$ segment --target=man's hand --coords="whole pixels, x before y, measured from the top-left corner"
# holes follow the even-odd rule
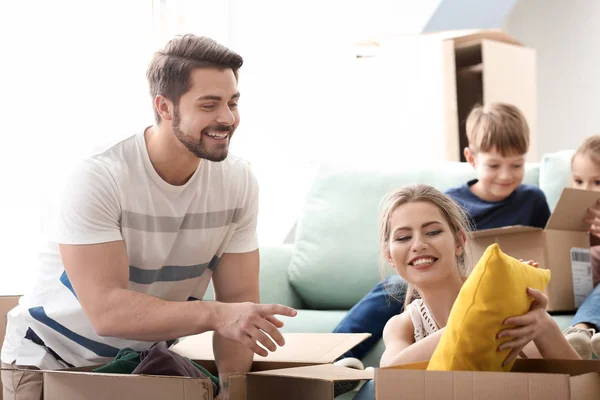
[[[584,222],[591,224],[590,229],[590,233],[596,236],[600,236],[600,198],[592,207],[588,208]]]
[[[504,325],[512,325],[516,327],[503,330],[498,334],[497,338],[508,337],[513,339],[503,343],[499,346],[498,351],[502,351],[508,348],[513,349],[503,363],[504,367],[515,359],[529,342],[536,339],[547,331],[549,321],[552,321],[546,310],[548,303],[548,299],[545,294],[529,287],[526,292],[534,299],[529,312],[521,316],[511,317],[504,321]]]
[[[257,304],[249,302],[243,303],[222,303],[219,309],[218,322],[215,328],[215,332],[228,339],[237,341],[243,344],[255,353],[263,357],[268,355],[268,351],[258,345],[259,343],[272,352],[276,351],[277,345],[284,346],[284,339],[278,328],[283,327],[283,322],[276,318],[275,315],[282,315],[292,317],[296,315],[296,310],[286,306],[274,304]]]

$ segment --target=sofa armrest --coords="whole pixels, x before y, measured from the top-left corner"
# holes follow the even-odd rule
[[[302,302],[297,294],[291,286],[288,277],[288,268],[291,260],[294,244],[283,244],[259,248],[260,258],[260,289],[261,303],[274,303],[286,305],[295,308],[302,308]],[[211,281],[203,300],[214,300],[214,294]]]

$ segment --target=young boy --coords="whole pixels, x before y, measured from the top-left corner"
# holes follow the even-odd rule
[[[477,172],[477,178],[459,187],[448,190],[447,193],[465,208],[469,213],[475,230],[487,229],[515,225],[522,225],[544,228],[551,214],[544,194],[538,187],[523,184],[525,157],[529,144],[529,129],[523,114],[513,105],[501,103],[493,103],[484,107],[479,106],[474,108],[467,119],[466,128],[469,146],[464,149],[465,158]]]
[[[513,225],[544,227],[551,213],[544,194],[538,187],[523,184],[525,156],[529,145],[529,128],[524,116],[517,107],[504,103],[492,103],[484,106],[476,106],[471,112],[466,122],[466,129],[469,146],[463,150],[465,157],[477,172],[477,178],[461,186],[448,190],[448,194],[468,211],[475,231]],[[364,298],[350,310],[334,331],[342,333],[368,332],[372,335],[369,339],[345,354],[344,357],[363,358],[381,338],[384,326],[391,317],[400,313],[404,300],[396,296],[391,302],[384,288],[385,283],[380,283]]]
[[[592,265],[594,289],[575,314],[571,327],[565,330],[564,334],[571,345],[578,353],[582,359],[591,359],[593,353],[600,358],[600,284],[600,246],[595,246],[590,248]],[[572,176],[571,187],[585,190],[600,191],[600,135],[595,135],[585,140],[583,144],[579,147],[573,157],[571,162]],[[593,208],[589,210],[589,218],[585,221],[591,224],[590,233],[596,236],[600,236],[600,203]]]

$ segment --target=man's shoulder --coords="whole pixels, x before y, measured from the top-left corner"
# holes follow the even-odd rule
[[[113,188],[117,186],[123,181],[132,180],[128,175],[131,170],[130,166],[137,163],[139,157],[135,151],[135,136],[132,136],[106,149],[102,149],[96,148],[95,154],[82,158],[71,167],[66,177],[68,183],[77,187],[80,182],[85,189],[93,186],[106,189],[110,187]]]
[[[133,135],[115,144],[108,146],[103,146],[101,145],[96,147],[93,154],[82,160],[78,167],[85,170],[104,170],[106,171],[114,169],[118,170],[121,169],[122,164],[131,162],[133,158],[137,158],[140,156],[137,148],[136,137],[138,135]]]

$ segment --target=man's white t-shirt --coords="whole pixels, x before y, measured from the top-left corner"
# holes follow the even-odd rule
[[[100,364],[111,361],[119,350],[127,347],[139,351],[149,349],[154,343],[98,336],[82,309],[61,261],[57,244],[93,244],[124,240],[129,260],[129,289],[171,301],[201,300],[222,254],[250,252],[258,248],[256,229],[258,209],[258,185],[248,163],[230,154],[223,162],[201,161],[196,171],[185,185],[171,186],[160,177],[151,165],[143,132],[127,139],[103,153],[86,160],[71,178],[62,197],[55,236],[46,251],[42,252],[40,273],[30,293],[22,297],[18,306],[9,313],[7,331],[1,357],[3,362],[49,369]]]

